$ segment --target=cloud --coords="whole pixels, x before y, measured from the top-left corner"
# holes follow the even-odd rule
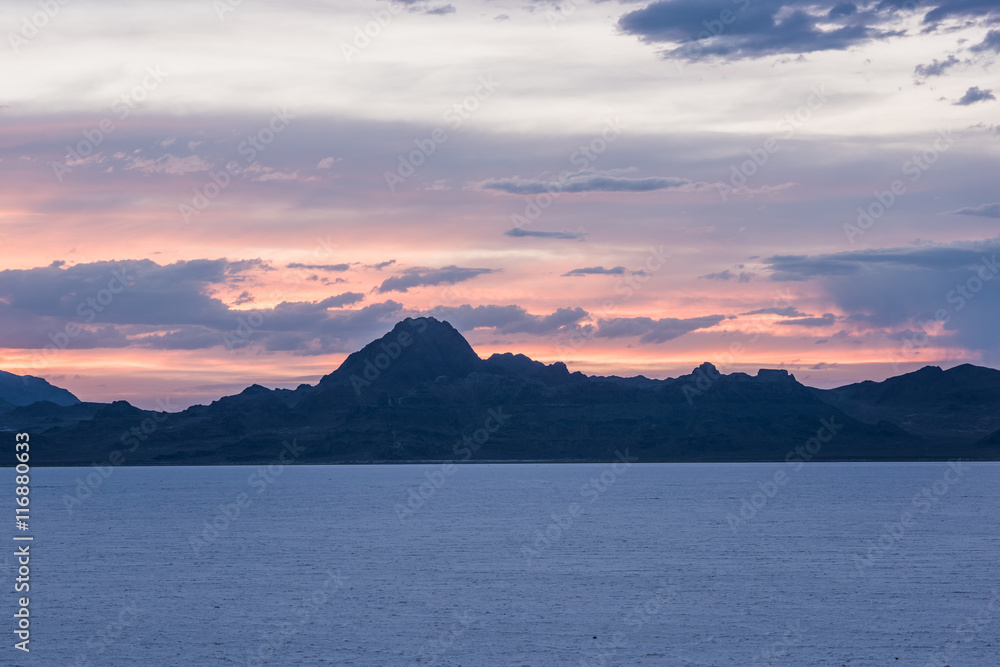
[[[490,329],[499,334],[508,334],[523,333],[541,335],[573,330],[579,322],[588,316],[588,312],[580,308],[561,308],[548,315],[540,316],[529,314],[522,307],[514,305],[501,306],[495,305],[487,305],[473,306],[467,304],[456,307],[440,307],[426,313],[447,321],[460,330],[465,331],[476,329]]]
[[[412,13],[419,13],[427,15],[445,15],[455,13],[456,11],[455,7],[450,4],[433,7],[428,7],[423,0],[397,0],[401,4],[409,6],[408,11]]]
[[[831,313],[827,313],[820,317],[806,317],[782,320],[777,321],[775,324],[782,325],[813,327],[828,326],[836,323],[836,317]]]
[[[721,272],[711,273],[700,276],[697,278],[718,281],[738,280],[739,283],[744,283],[748,282],[754,278],[757,274],[750,272],[742,272],[735,274],[727,269]]]
[[[680,187],[693,184],[689,179],[670,177],[628,178],[608,175],[578,174],[561,181],[548,181],[516,178],[489,180],[479,184],[483,189],[501,191],[509,194],[528,195],[547,193],[621,192],[646,192]]]
[[[289,263],[286,268],[295,269],[316,270],[334,272],[342,272],[347,270],[350,268],[350,264],[345,263],[329,265],[308,264],[298,263]]]
[[[623,33],[637,36],[646,43],[668,43],[674,45],[661,53],[664,57],[692,61],[713,57],[734,60],[780,54],[800,54],[828,50],[841,50],[898,33],[876,27],[879,21],[888,20],[890,11],[859,10],[852,3],[823,1],[800,5],[784,0],[739,0],[735,2],[719,0],[673,0],[655,2],[621,17],[617,25]]]
[[[989,22],[995,22],[1000,16],[1000,9],[994,0],[937,0],[937,2],[929,3],[936,6],[926,13],[923,19],[924,23],[935,24],[950,18],[964,17],[968,18],[977,17],[988,17]],[[901,0],[895,0],[901,4]]]
[[[466,268],[452,265],[438,269],[415,268],[409,269],[402,274],[387,279],[376,289],[380,294],[393,291],[406,292],[412,287],[429,286],[444,284],[452,284],[469,280],[481,275],[498,272],[494,269],[480,268]]]
[[[768,258],[764,261],[772,272],[771,280],[788,281],[801,281],[816,277],[837,278],[847,276],[867,276],[886,267],[905,269],[923,269],[943,271],[963,269],[977,265],[983,256],[1000,251],[1000,240],[992,239],[984,242],[957,242],[950,244],[934,244],[911,248],[895,248],[862,250],[812,256],[798,255],[779,255]]]
[[[623,266],[618,266],[606,269],[602,266],[598,266],[594,267],[590,267],[574,269],[562,275],[563,277],[593,275],[623,275],[626,270]]]
[[[586,233],[578,232],[551,232],[526,230],[515,227],[504,232],[504,235],[517,238],[528,237],[556,239],[577,240],[585,239]]]
[[[381,262],[371,265],[365,265],[365,269],[366,268],[377,270],[381,270],[396,263],[395,259],[386,261]]]
[[[338,162],[343,160],[343,158],[330,156],[322,159],[317,163],[316,168],[321,169],[329,169],[333,167],[334,163]]]
[[[163,265],[145,259],[81,264],[67,267],[58,262],[33,269],[0,271],[0,347],[34,349],[46,347],[79,349],[132,347],[193,350],[227,345],[234,348],[254,346],[267,350],[285,350],[304,355],[351,351],[389,329],[402,313],[402,305],[391,300],[355,310],[341,309],[364,299],[365,295],[352,292],[335,295],[317,302],[284,301],[271,308],[233,309],[211,294],[255,280],[271,268],[260,260],[192,260]],[[241,305],[252,301],[248,290],[243,290],[234,302]],[[255,323],[247,330],[245,322]]]
[[[928,332],[937,329],[936,321],[942,319],[948,347],[980,352],[984,360],[1000,359],[1000,338],[995,334],[1000,328],[1000,236],[982,241],[965,241],[898,248],[877,249],[810,256],[777,256],[766,260],[776,280],[808,280],[817,297],[837,308],[855,327],[872,330],[883,336],[904,328]]]
[[[971,47],[969,50],[975,52],[991,51],[995,53],[1000,53],[1000,30],[990,30],[982,42]]]
[[[723,315],[712,315],[685,319],[667,318],[656,320],[647,317],[615,318],[599,321],[596,337],[603,338],[614,338],[639,336],[639,343],[660,343],[668,341],[690,332],[715,326],[727,318]]]
[[[320,301],[318,304],[319,307],[328,309],[333,308],[340,308],[346,305],[357,303],[365,298],[364,294],[353,292],[347,292],[338,295],[332,296]]]
[[[1000,203],[988,203],[973,207],[968,207],[949,212],[955,214],[983,217],[996,218],[1000,218]]]
[[[984,90],[974,86],[969,88],[963,96],[957,101],[953,105],[966,106],[982,101],[994,100],[996,99],[991,90]]]
[[[933,77],[942,76],[947,70],[960,62],[955,56],[949,55],[947,59],[943,61],[939,61],[935,58],[932,63],[927,65],[919,64],[915,67],[914,74],[915,78],[921,79],[925,79],[929,77]]]
[[[804,317],[807,315],[791,306],[784,307],[774,307],[759,309],[739,314],[742,316],[769,314],[777,315],[783,317]]]
[[[841,50],[905,34],[899,27],[899,19],[926,5],[929,9],[922,19],[931,31],[945,18],[986,17],[992,22],[1000,12],[994,0],[963,0],[955,2],[940,0],[924,5],[908,0],[885,0],[875,3],[855,3],[838,0],[818,0],[807,3],[782,0],[661,0],[625,14],[617,21],[620,32],[639,37],[644,43],[669,45],[660,54],[666,58],[690,61],[719,59],[731,61],[783,54],[797,55],[828,50]]]
[[[158,158],[153,159],[130,156],[124,169],[129,170],[139,170],[146,174],[159,173],[174,175],[182,175],[188,173],[208,171],[212,166],[200,157],[194,155],[180,158],[169,153]]]

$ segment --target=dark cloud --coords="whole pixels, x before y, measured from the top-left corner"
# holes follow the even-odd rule
[[[484,181],[481,185],[482,189],[494,190],[517,195],[530,195],[546,193],[620,192],[646,192],[681,187],[692,183],[687,179],[671,177],[628,178],[619,176],[599,175],[576,175],[561,181],[549,181],[515,178]]]
[[[790,305],[786,307],[775,307],[759,309],[743,313],[741,313],[741,316],[757,315],[764,314],[771,314],[783,317],[804,317],[808,316]]]
[[[955,214],[983,217],[996,218],[1000,218],[1000,203],[988,203],[973,207],[968,207],[949,212]]]
[[[800,54],[826,50],[840,50],[898,33],[878,27],[878,23],[889,19],[889,12],[859,11],[852,3],[825,1],[800,4],[783,0],[739,0],[727,1],[673,0],[655,2],[641,9],[627,13],[619,20],[618,28],[625,33],[637,36],[647,43],[669,43],[675,45],[662,52],[665,57],[692,61],[713,57],[734,60],[780,54]]]
[[[522,307],[514,305],[501,306],[495,305],[482,305],[474,307],[466,304],[455,307],[443,307],[437,308],[427,314],[447,321],[460,330],[465,331],[476,329],[490,329],[499,334],[525,333],[534,334],[550,334],[575,328],[576,324],[589,315],[582,308],[561,308],[548,315],[540,316],[529,314]]]
[[[1000,8],[994,0],[940,0],[928,4],[935,7],[925,14],[923,21],[930,24],[936,24],[946,19],[959,18],[966,18],[987,17],[990,22],[996,22],[1000,17]],[[914,7],[919,4],[914,0],[909,0]]]
[[[850,16],[857,13],[857,6],[850,2],[840,2],[833,7],[827,14],[828,18],[835,19]]]
[[[836,323],[836,318],[832,313],[827,313],[820,317],[807,317],[781,320],[776,323],[782,325],[800,326],[811,327],[828,326]]]
[[[976,52],[991,51],[995,53],[1000,53],[1000,30],[990,30],[987,34],[983,41],[971,47],[969,51]]]
[[[951,55],[943,61],[939,61],[935,58],[932,63],[927,65],[919,64],[915,67],[914,76],[918,79],[925,79],[929,77],[933,77],[942,76],[947,70],[960,62],[955,56]]]
[[[598,266],[594,267],[589,267],[574,269],[562,275],[564,277],[594,275],[623,275],[626,271],[625,267],[621,266],[606,269],[602,266]]]
[[[248,281],[271,268],[259,260],[217,260],[182,261],[162,266],[148,259],[82,264],[67,267],[60,263],[32,269],[0,271],[0,347],[34,349],[73,349],[143,347],[161,349],[199,349],[224,345],[236,348],[255,344],[268,349],[289,349],[301,354],[352,351],[358,343],[366,343],[392,326],[401,313],[402,306],[392,300],[357,310],[335,310],[365,299],[363,294],[348,292],[316,302],[282,302],[270,309],[233,309],[211,294]],[[287,341],[297,336],[302,346],[282,348],[279,341]],[[247,304],[252,298],[245,289],[234,303]]]
[[[294,269],[317,270],[321,271],[338,272],[346,271],[350,268],[350,264],[345,263],[329,265],[290,263],[286,268]]]
[[[395,259],[381,262],[371,265],[365,265],[365,269],[366,268],[377,270],[381,270],[390,266],[396,263]]]
[[[431,7],[425,0],[395,0],[395,1],[408,6],[408,11],[412,13],[418,13],[428,15],[446,15],[456,12],[456,8],[450,4]]]
[[[984,90],[974,86],[969,88],[963,96],[953,104],[955,105],[966,106],[982,101],[994,100],[996,99],[991,90]]]
[[[11,307],[34,315],[117,324],[180,325],[217,325],[230,309],[219,299],[208,295],[211,287],[240,285],[251,279],[254,273],[271,268],[260,260],[229,261],[225,259],[181,261],[163,266],[145,259],[88,263],[65,267],[52,265],[33,269],[0,271],[0,297]]]
[[[639,336],[639,343],[660,343],[668,341],[690,332],[714,326],[726,319],[724,315],[712,315],[687,319],[667,318],[656,320],[646,317],[616,318],[599,321],[596,336],[603,338],[614,338]]]
[[[906,269],[948,270],[963,269],[976,265],[984,255],[1000,251],[1000,242],[996,239],[982,242],[961,242],[945,245],[931,245],[909,248],[873,249],[812,256],[798,255],[783,255],[770,257],[765,261],[772,273],[772,279],[782,281],[799,281],[817,277],[865,276],[883,267],[894,267]]]
[[[711,273],[700,276],[697,278],[718,281],[723,281],[736,280],[740,283],[744,283],[748,282],[754,278],[757,274],[750,272],[739,272],[738,274],[734,273],[727,269],[721,272]]]
[[[872,329],[883,335],[907,328],[916,331],[934,331],[937,317],[943,318],[947,348],[964,348],[981,353],[985,361],[1000,359],[1000,338],[996,333],[1000,328],[1000,237],[982,241],[846,252],[813,256],[780,256],[767,259],[776,280],[810,280],[820,296],[844,314],[846,320],[863,329]]]
[[[386,279],[377,289],[378,293],[383,293],[395,291],[406,292],[412,287],[429,286],[444,284],[452,284],[469,280],[484,274],[496,273],[496,269],[458,267],[453,265],[437,269],[415,268],[409,269],[402,274]]]
[[[556,239],[577,240],[582,240],[587,234],[580,232],[552,232],[525,230],[519,227],[515,227],[504,232],[504,235],[517,238],[528,237]]]
[[[422,12],[425,14],[430,15],[444,15],[454,13],[456,12],[456,8],[453,5],[449,4],[428,9]]]
[[[353,292],[342,293],[342,294],[329,297],[323,300],[318,303],[319,307],[324,308],[341,308],[345,305],[353,304],[363,300],[365,298],[364,294]]]
[[[899,27],[899,18],[927,7],[923,20],[931,31],[945,18],[986,18],[988,22],[996,21],[1000,11],[994,0],[976,0],[936,1],[925,5],[914,0],[885,0],[876,4],[821,0],[806,3],[789,0],[662,0],[625,14],[618,22],[619,29],[648,43],[669,45],[661,54],[667,58],[694,61],[710,58],[737,60],[783,54],[803,54],[828,50],[841,50],[905,33]]]

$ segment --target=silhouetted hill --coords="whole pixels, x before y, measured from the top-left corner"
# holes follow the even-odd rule
[[[21,376],[0,370],[0,412],[5,411],[11,407],[26,406],[39,401],[49,401],[57,405],[67,406],[80,403],[79,399],[70,392],[66,390],[52,385],[44,379],[33,376]]]
[[[959,426],[969,414],[995,414],[1000,407],[999,372],[965,365],[948,371],[927,369],[879,383],[861,383],[824,392],[804,386],[785,370],[762,369],[756,374],[723,374],[707,363],[676,379],[593,377],[571,372],[561,363],[546,365],[519,354],[496,354],[483,361],[452,325],[428,317],[402,321],[384,336],[347,357],[343,364],[315,385],[301,385],[295,390],[271,390],[255,384],[238,394],[172,414],[140,410],[123,401],[91,408],[91,417],[73,422],[64,407],[43,404],[19,416],[39,430],[43,447],[33,451],[33,461],[42,464],[88,464],[108,459],[117,449],[126,464],[196,464],[292,462],[306,463],[497,460],[611,461],[622,451],[642,461],[869,460],[1000,459],[1000,436]],[[937,422],[914,416],[918,413],[937,415]],[[941,419],[951,424],[942,438]]]
[[[927,366],[916,371],[879,382],[866,381],[828,390],[812,390],[824,401],[861,420],[868,421],[890,421],[914,433],[948,442],[969,442],[983,437],[1000,428],[1000,371],[966,364],[945,371],[936,366]]]

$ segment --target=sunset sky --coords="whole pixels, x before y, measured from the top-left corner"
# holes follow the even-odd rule
[[[808,385],[826,387],[896,375],[928,364],[1000,366],[1000,102],[1000,6],[993,0],[912,3],[751,0],[637,2],[408,0],[404,2],[208,0],[147,3],[17,0],[3,6],[0,53],[0,370],[42,376],[92,402],[123,398],[141,407],[205,403],[256,382],[275,388],[314,382],[403,317],[430,314],[456,325],[482,357],[510,350],[591,374],[675,377],[708,360],[725,372],[785,367]]]

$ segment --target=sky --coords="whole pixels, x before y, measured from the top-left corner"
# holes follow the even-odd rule
[[[215,0],[129,3],[112,0],[16,0],[0,10],[0,370],[41,376],[91,402],[124,399],[145,408],[206,403],[256,382],[272,388],[311,384],[405,317],[430,315],[454,324],[482,357],[509,350],[590,374],[677,377],[707,360],[726,373],[785,367],[806,385],[828,387],[897,375],[930,364],[1000,366],[1000,191],[998,187],[1000,6],[989,0],[848,2],[767,0],[370,2]]]

